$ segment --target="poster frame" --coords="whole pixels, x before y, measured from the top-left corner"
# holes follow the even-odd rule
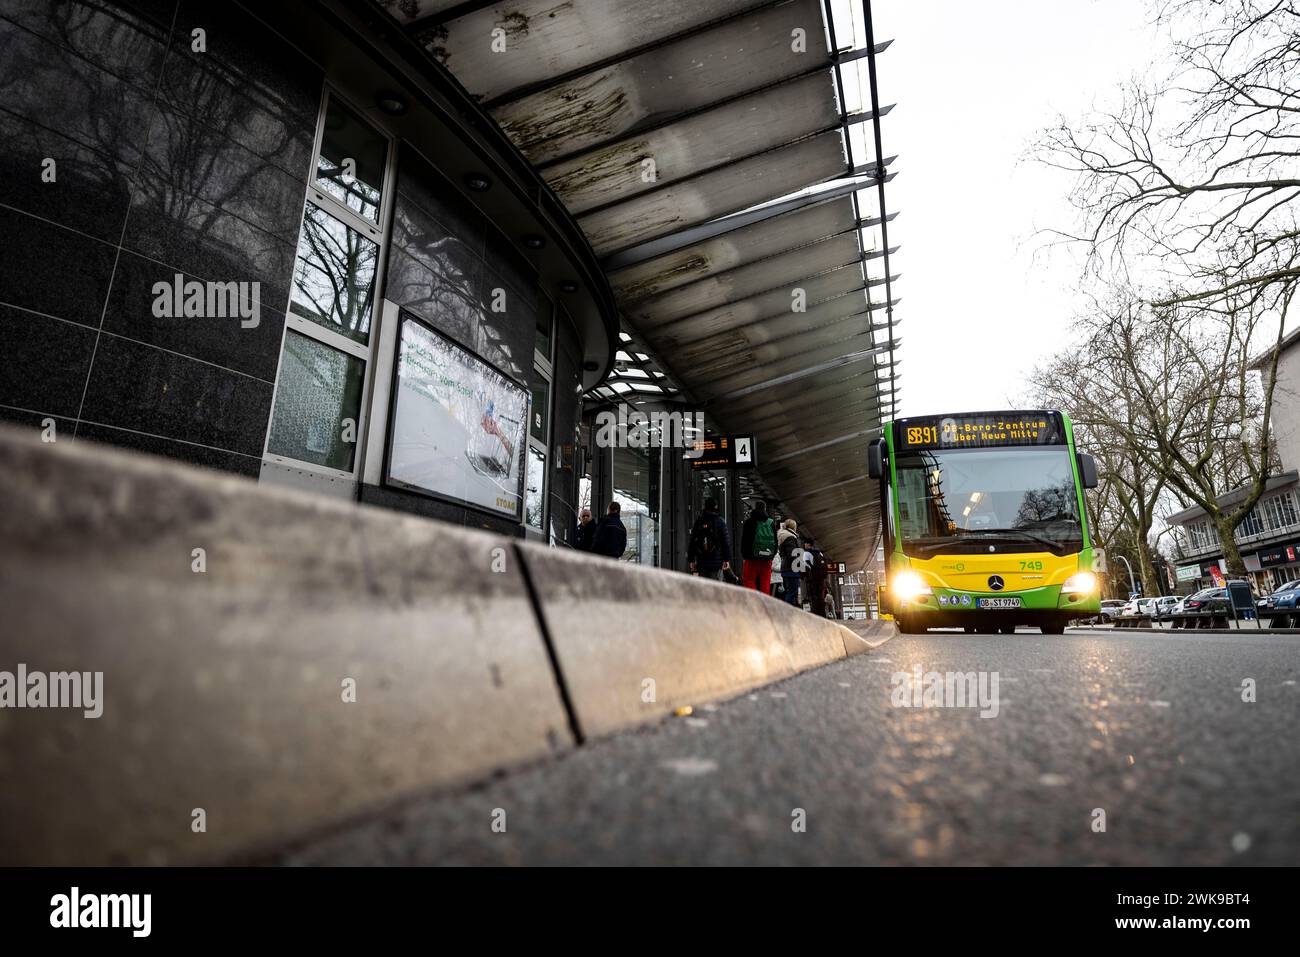
[[[382,482],[383,486],[462,508],[498,520],[511,520],[522,525],[527,464],[526,458],[532,402],[531,389],[517,377],[479,355],[423,318],[405,308],[399,308],[392,364],[392,377],[388,402],[388,425],[384,446]],[[391,469],[392,447],[397,425],[397,403],[400,392],[400,358],[404,332],[407,322],[415,323],[428,332],[446,341],[451,347],[467,356],[474,362],[497,374],[521,390],[525,398],[524,433],[524,457],[520,458],[516,497],[517,501],[514,516],[447,493],[439,492],[405,482],[392,476]]]

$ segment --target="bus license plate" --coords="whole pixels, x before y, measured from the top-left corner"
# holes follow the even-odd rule
[[[984,598],[978,599],[978,607],[984,609],[1008,609],[1021,607],[1021,597],[998,597],[996,598]]]

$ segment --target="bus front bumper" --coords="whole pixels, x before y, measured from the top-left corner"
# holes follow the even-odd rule
[[[1016,592],[965,592],[936,588],[933,593],[894,602],[894,614],[905,616],[923,627],[960,627],[1017,623],[1054,623],[1095,616],[1100,613],[1100,597],[1096,594],[1063,594],[1059,585]]]

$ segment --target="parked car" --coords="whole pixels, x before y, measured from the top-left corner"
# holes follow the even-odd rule
[[[1300,596],[1300,579],[1296,579],[1283,585],[1270,594],[1259,599],[1256,604],[1258,611],[1271,611],[1279,608],[1286,609],[1295,609],[1297,605],[1297,600]]]
[[[1214,612],[1223,613],[1229,611],[1227,589],[1223,587],[1204,588],[1183,600],[1183,611],[1187,613],[1206,612]]]
[[[1124,606],[1121,614],[1126,617],[1143,616],[1154,616],[1155,610],[1155,602],[1158,600],[1154,598],[1139,598],[1128,601]]]
[[[1126,603],[1121,600],[1103,600],[1100,605],[1100,611],[1094,620],[1095,623],[1106,623],[1111,621],[1114,617],[1122,612]]]
[[[1155,606],[1154,617],[1161,619],[1166,619],[1176,612],[1182,600],[1177,596],[1163,596],[1155,600]]]

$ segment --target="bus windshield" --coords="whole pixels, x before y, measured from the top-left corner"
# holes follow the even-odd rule
[[[895,461],[899,529],[905,553],[921,557],[941,553],[984,551],[1003,542],[1024,551],[1049,550],[1061,555],[1084,547],[1077,499],[1075,473],[1067,446],[1056,447],[941,450],[901,453]]]

